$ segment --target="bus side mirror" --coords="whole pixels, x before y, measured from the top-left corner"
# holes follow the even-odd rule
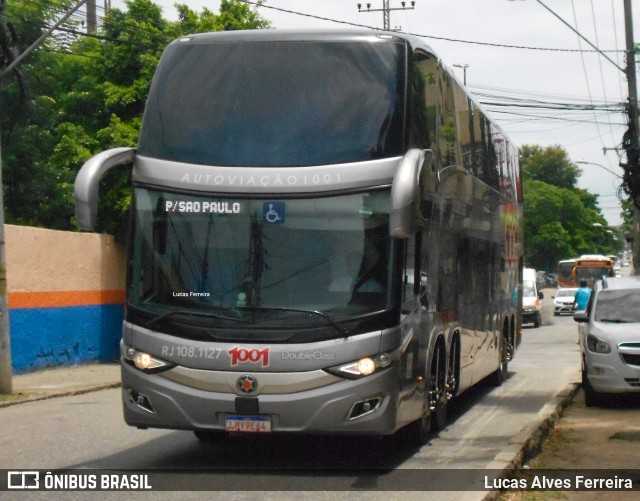
[[[98,200],[99,182],[102,175],[113,167],[129,164],[133,162],[135,155],[135,148],[123,147],[106,150],[94,156],[85,163],[77,174],[74,185],[74,190],[76,201],[76,212],[77,224],[79,228],[84,230],[93,231],[96,225]]]
[[[420,191],[419,181],[421,169],[424,164],[430,165],[432,150],[422,150],[413,148],[408,151],[402,159],[394,176],[391,191],[391,202],[389,222],[390,237],[406,239],[415,232],[417,206],[420,202],[418,198]]]

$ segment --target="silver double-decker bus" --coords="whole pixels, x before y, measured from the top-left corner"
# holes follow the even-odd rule
[[[209,440],[226,433],[271,432],[390,435],[402,429],[418,443],[425,443],[430,431],[445,426],[449,401],[483,379],[500,385],[521,337],[522,192],[516,149],[422,39],[385,31],[310,31],[260,30],[189,35],[173,42],[165,49],[152,82],[137,148],[117,148],[97,154],[82,167],[75,182],[78,225],[85,230],[96,227],[99,176],[113,167],[132,169],[132,200],[128,250],[125,316],[121,341],[122,389],[125,422],[137,428],[191,429],[200,439]]]

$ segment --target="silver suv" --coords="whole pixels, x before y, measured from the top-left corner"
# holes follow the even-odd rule
[[[582,364],[582,382],[587,407],[600,403],[600,395],[604,393],[625,393],[640,392],[640,276],[607,278],[596,282],[586,311],[574,313],[574,320],[583,323],[584,328],[580,329],[580,341]]]

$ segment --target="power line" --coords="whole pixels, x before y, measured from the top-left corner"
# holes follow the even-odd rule
[[[584,56],[582,52],[580,56],[587,89],[590,99],[592,99],[591,87]],[[580,49],[582,45],[581,38],[584,38],[577,32],[578,22],[576,13],[574,0],[571,0],[571,4],[576,28],[575,32],[579,34],[578,43]],[[603,139],[603,135],[600,129],[599,122],[594,122],[598,133],[598,137],[603,147],[605,146]],[[604,79],[602,69],[601,59],[598,58],[599,67],[603,85],[603,92],[606,92],[606,87],[604,84]],[[595,28],[595,14],[593,8],[593,3],[591,0],[592,14]],[[609,128],[613,138],[613,132],[611,124]],[[598,43],[597,30],[596,28],[596,43]]]
[[[8,65],[0,71],[0,78],[9,72],[27,56],[31,52],[42,43],[43,40],[50,35],[52,31],[66,21],[86,0],[81,0],[76,4],[74,5],[70,11],[66,13],[54,24],[52,28],[46,31],[32,44],[19,55]]]
[[[605,58],[621,71],[623,72],[625,71],[612,60],[601,50],[586,38],[573,27],[565,21],[562,17],[557,14],[540,0],[536,0],[537,2],[550,12],[556,17],[564,24],[577,34],[578,36],[586,42]]]
[[[474,41],[470,40],[459,39],[414,33],[400,30],[401,33],[422,38],[477,45],[528,50],[548,51],[577,53],[581,52],[592,53],[606,53],[625,52],[622,50],[602,50],[598,49],[594,50],[576,49],[554,48],[537,47]],[[371,26],[315,15],[268,5],[248,0],[238,0],[240,2],[255,6],[304,17],[362,28],[373,29],[377,29]]]

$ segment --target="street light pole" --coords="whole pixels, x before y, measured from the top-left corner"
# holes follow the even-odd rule
[[[622,176],[605,166],[597,163],[581,160],[579,160],[574,163],[578,164],[589,165],[594,165],[599,167],[603,169],[617,177],[617,178],[622,179]]]
[[[469,65],[465,63],[466,64],[453,64],[454,67],[462,68],[463,70],[463,82],[466,87],[467,82],[466,75],[466,71],[469,66]]]

